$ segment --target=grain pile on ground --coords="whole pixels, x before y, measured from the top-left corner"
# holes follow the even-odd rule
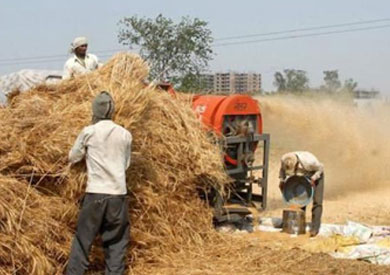
[[[190,246],[201,246],[212,230],[211,212],[197,196],[197,188],[210,188],[213,184],[217,187],[226,182],[218,148],[209,141],[188,104],[174,100],[166,93],[145,86],[142,81],[147,77],[148,67],[139,57],[127,54],[118,54],[98,71],[52,87],[44,86],[12,98],[9,108],[0,109],[0,189],[2,193],[0,200],[0,267],[3,273],[34,274],[53,274],[62,271],[66,261],[78,211],[77,202],[83,191],[86,178],[85,168],[81,165],[71,169],[67,165],[67,154],[80,130],[91,122],[91,100],[99,91],[106,90],[111,92],[116,103],[115,121],[131,131],[133,135],[133,161],[128,173],[128,187],[130,191],[130,206],[132,229],[132,247],[130,260],[135,260],[137,264],[165,262],[164,256]],[[99,270],[103,264],[101,251],[92,251],[92,269]]]

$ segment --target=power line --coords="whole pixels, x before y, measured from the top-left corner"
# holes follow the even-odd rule
[[[1,63],[0,65],[6,65],[8,66],[19,65],[38,64],[44,63],[61,62],[65,62],[64,58],[56,58],[58,59],[41,60],[23,61],[19,62]],[[108,54],[104,55],[99,55],[100,58],[110,57],[113,55],[111,54]]]
[[[234,45],[239,45],[282,40],[302,38],[344,33],[387,28],[390,27],[390,23],[385,25],[373,26],[350,29],[338,30],[333,31],[302,34],[269,38],[264,39],[248,40],[213,44],[213,47],[218,47]],[[231,39],[231,40],[261,36],[268,36],[278,34],[297,32],[320,29],[332,28],[344,26],[367,24],[390,21],[390,18],[383,19],[364,21],[330,25],[315,27],[305,28],[267,33],[239,36],[233,36],[229,38],[228,37],[217,39],[218,41]],[[63,61],[68,55],[63,54],[59,55],[52,55],[31,57],[17,58],[0,59],[0,65],[6,65],[8,66],[17,65],[34,64]],[[114,53],[125,49],[116,49],[93,51],[96,53],[111,53],[107,55],[101,55],[101,57],[107,57]]]
[[[313,30],[318,30],[325,29],[342,27],[360,25],[370,24],[390,21],[390,18],[381,18],[383,19],[370,20],[362,21],[358,21],[346,23],[338,24],[325,25],[314,27],[310,27],[293,29],[281,31],[263,33],[244,35],[236,36],[232,36],[214,39],[214,41],[234,40],[238,39],[255,37],[262,36],[270,36],[274,35],[290,33],[297,32],[301,32]]]
[[[26,57],[14,58],[0,59],[0,63],[7,62],[19,61],[23,61],[25,60],[27,61],[32,60],[47,59],[60,58],[65,58],[69,56],[69,54],[59,54],[55,55],[38,56],[32,57]],[[116,48],[118,49],[114,49],[102,50],[94,51],[94,53],[112,53],[117,52],[123,50],[127,50],[123,48],[122,49]]]
[[[238,39],[255,37],[262,36],[268,36],[282,34],[297,32],[303,32],[305,31],[316,30],[334,28],[341,27],[358,25],[378,23],[381,22],[386,22],[390,21],[390,18],[381,18],[383,19],[369,20],[353,22],[338,24],[324,25],[315,27],[311,27],[294,29],[273,32],[253,34],[247,35],[233,36],[214,39],[214,41],[236,40]],[[0,63],[7,62],[36,60],[43,59],[47,60],[48,59],[65,58],[69,55],[65,54],[57,54],[55,55],[48,55],[31,57],[9,58],[4,59],[0,59]],[[123,50],[118,48],[119,49],[113,49],[93,51],[96,53],[111,53]],[[234,41],[230,43],[235,43]]]
[[[244,41],[230,42],[212,45],[215,47],[218,47],[234,45],[251,44],[255,43],[266,42],[284,40],[300,38],[313,37],[326,35],[337,34],[362,31],[367,30],[369,30],[382,29],[390,27],[390,24],[386,24],[388,25],[383,25],[370,27],[360,28],[342,30],[334,31],[322,32],[316,33],[302,34],[287,36],[278,37],[265,39],[251,40]]]

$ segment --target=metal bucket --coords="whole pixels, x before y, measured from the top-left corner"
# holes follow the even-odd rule
[[[309,178],[302,176],[293,175],[293,176],[288,177],[285,181],[282,192],[283,198],[286,203],[291,206],[303,207],[307,205],[311,202],[313,198],[314,190],[312,186]]]
[[[299,209],[287,209],[283,210],[283,227],[282,232],[288,233],[291,234],[305,234],[306,232],[306,226],[305,213],[303,210]]]

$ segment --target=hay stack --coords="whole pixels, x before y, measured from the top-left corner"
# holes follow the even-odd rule
[[[129,264],[160,263],[166,261],[171,253],[176,253],[182,249],[203,244],[205,239],[213,237],[211,223],[211,212],[197,196],[197,188],[221,187],[226,181],[218,148],[210,143],[188,104],[175,100],[165,93],[144,85],[143,80],[147,77],[148,67],[138,56],[127,54],[118,54],[99,70],[73,80],[65,81],[55,86],[41,86],[27,93],[18,95],[11,99],[9,108],[0,109],[0,190],[2,194],[0,198],[0,269],[2,273],[33,274],[53,274],[62,272],[67,260],[78,211],[77,202],[84,189],[86,178],[85,168],[82,164],[70,169],[67,163],[67,154],[80,130],[91,122],[91,100],[99,91],[106,90],[111,92],[116,103],[115,121],[131,131],[134,139],[133,144],[132,165],[128,172],[128,187],[130,191],[130,209],[132,229],[132,247],[130,251]],[[101,251],[93,250],[92,255],[92,269],[99,270],[103,264]]]
[[[17,270],[21,274],[55,274],[55,267],[57,262],[65,262],[67,259],[68,249],[67,247],[72,238],[72,234],[65,222],[71,220],[68,214],[72,212],[73,204],[66,205],[63,199],[51,196],[44,196],[27,182],[17,180],[0,176],[0,190],[1,194],[0,201],[0,266],[5,274],[11,274]]]

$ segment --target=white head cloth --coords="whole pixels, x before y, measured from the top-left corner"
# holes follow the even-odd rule
[[[88,41],[86,37],[76,37],[71,44],[71,49],[69,50],[73,53],[76,48],[89,43],[88,42]]]

